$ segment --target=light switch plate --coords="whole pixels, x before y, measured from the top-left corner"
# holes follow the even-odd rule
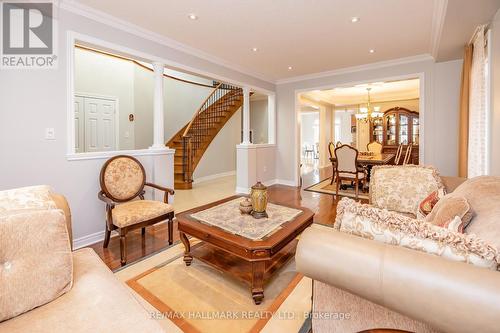
[[[54,128],[46,128],[45,131],[45,139],[48,140],[55,140],[55,132]]]

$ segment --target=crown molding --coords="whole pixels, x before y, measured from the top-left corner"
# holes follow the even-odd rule
[[[290,83],[333,76],[363,71],[376,69],[393,66],[410,63],[426,61],[434,61],[434,58],[429,54],[422,54],[419,55],[372,63],[361,65],[342,68],[329,71],[303,75],[279,80],[275,81],[277,85]]]
[[[430,48],[431,54],[435,60],[437,59],[439,48],[441,38],[442,34],[447,10],[448,0],[434,0],[434,5],[432,21],[431,36],[431,43]]]
[[[61,0],[58,6],[62,9],[112,27],[151,41],[202,59],[249,76],[253,77],[271,84],[275,84],[274,80],[260,73],[257,73],[239,65],[237,65],[193,47],[186,45],[175,40],[149,30],[93,8],[79,3],[73,0]]]

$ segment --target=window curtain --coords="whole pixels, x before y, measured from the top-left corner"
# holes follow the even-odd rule
[[[486,58],[485,49],[484,26],[479,26],[472,40],[473,47],[469,89],[469,98],[468,155],[467,172],[469,178],[486,174],[487,168],[487,153],[486,149],[487,145],[486,138],[487,129],[486,100],[486,79],[485,66]]]
[[[468,158],[468,147],[469,125],[469,106],[470,80],[472,60],[473,44],[469,44],[465,46],[461,82],[460,104],[459,127],[459,164],[458,169],[459,177],[467,178],[468,164],[467,162]]]

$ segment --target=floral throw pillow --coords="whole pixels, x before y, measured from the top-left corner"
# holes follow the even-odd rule
[[[444,187],[429,194],[425,199],[420,202],[419,207],[417,214],[417,218],[424,219],[425,219],[426,216],[430,214],[432,210],[439,200],[444,197],[445,193]]]
[[[441,256],[448,259],[467,263],[486,268],[497,270],[500,264],[500,255],[497,249],[474,235],[464,234],[452,231],[446,228],[433,225],[422,220],[413,219],[394,212],[359,203],[349,198],[343,198],[339,203],[337,209],[337,215],[334,228],[342,232],[381,242],[404,247],[419,251]],[[453,228],[457,227],[451,223],[446,227]],[[453,224],[458,222],[454,219]]]
[[[373,206],[403,213],[408,213],[416,216],[418,211],[419,205],[429,194],[444,187],[436,169],[429,166],[405,165],[407,166],[376,166],[372,168],[370,184],[370,202]]]

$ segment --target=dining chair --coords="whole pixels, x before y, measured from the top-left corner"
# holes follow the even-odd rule
[[[403,165],[411,164],[410,163],[412,153],[413,145],[412,143],[409,143],[406,150],[405,156],[403,161]]]
[[[372,142],[367,144],[367,149],[369,152],[373,152],[377,154],[381,154],[382,152],[382,148],[383,148],[382,144],[376,141],[374,141]]]
[[[304,145],[304,156],[307,160],[308,155],[311,154],[312,159],[314,156],[314,151],[313,147],[309,148],[308,144]]]
[[[122,266],[126,264],[127,259],[126,238],[127,233],[132,230],[142,228],[142,235],[145,235],[145,227],[166,220],[168,227],[168,242],[170,246],[173,242],[173,227],[174,209],[172,205],[168,204],[168,196],[174,194],[174,190],[157,185],[152,183],[146,182],[146,176],[144,168],[140,162],[132,156],[124,155],[118,155],[105,162],[101,169],[100,176],[100,184],[101,190],[98,194],[98,198],[106,204],[106,219],[105,236],[103,247],[107,248],[109,243],[111,231],[117,230],[120,237],[120,253]],[[164,192],[163,202],[152,200],[145,200],[145,186],[153,188]]]
[[[319,153],[320,155],[319,148],[319,144],[317,141],[314,146],[315,152],[314,157],[315,159],[319,159]]]
[[[348,145],[342,145],[334,150],[336,161],[336,194],[338,197],[339,188],[341,184],[342,180],[354,182],[355,188],[355,195],[357,200],[359,193],[359,182],[361,181],[364,190],[366,183],[366,170],[358,166],[358,150]]]
[[[335,144],[332,142],[330,142],[328,146],[329,153],[331,164],[332,162],[332,175],[330,185],[332,185],[336,178],[336,169],[335,154]]]
[[[394,162],[395,165],[399,165],[402,154],[403,146],[403,144],[400,144],[397,149],[395,157]]]
[[[337,142],[335,147],[339,147],[343,144],[342,143],[341,141],[337,141]]]

